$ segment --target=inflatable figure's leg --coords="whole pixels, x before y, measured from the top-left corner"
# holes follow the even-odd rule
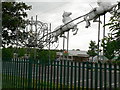
[[[55,37],[55,42],[59,41],[58,40],[58,36]]]
[[[87,20],[87,16],[85,16],[84,19],[86,22],[86,26],[84,27],[88,28],[90,25],[90,23],[88,19]]]
[[[58,41],[58,36],[55,36],[54,39],[55,40],[51,42],[53,43]]]
[[[76,35],[78,31],[77,24],[72,31],[73,33],[74,31],[76,32],[72,34],[75,35]]]
[[[74,25],[72,31],[72,32],[76,31],[77,27],[77,25]]]
[[[77,28],[75,33],[72,34],[75,35],[76,35],[78,31],[78,28]]]
[[[86,25],[85,28],[88,28],[90,26],[90,22],[88,21],[86,21]]]
[[[62,34],[59,36],[62,37],[66,38],[66,36]]]

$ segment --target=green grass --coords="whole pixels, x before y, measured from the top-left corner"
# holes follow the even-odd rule
[[[2,78],[2,84],[3,82],[2,87],[3,88],[28,88],[28,80],[25,78],[17,77],[19,76],[14,76],[6,75],[4,74]],[[45,81],[47,82],[42,81],[41,80],[39,84],[39,81],[34,80],[34,82],[32,79],[32,87],[31,85],[32,89],[34,84],[34,88],[61,88],[61,85],[59,84],[57,85],[56,83],[52,83]],[[70,88],[70,86],[64,85],[62,83],[62,88]],[[20,81],[24,79],[24,85],[23,87],[23,82]],[[71,87],[74,88],[74,86]]]
[[[7,89],[14,88],[28,88],[28,79],[22,77],[22,78],[18,76],[12,76],[3,74],[2,77],[2,88],[9,88]],[[41,80],[39,84],[39,80],[36,81],[36,80],[33,81],[32,79],[32,84],[31,82],[32,86],[31,87],[32,89],[34,84],[34,88],[50,88],[48,89],[53,88],[57,88],[61,90],[68,89],[70,89],[72,87],[69,85],[65,85],[61,84],[60,86],[60,82],[57,86],[57,83],[52,83],[45,81],[47,82],[45,82]],[[90,90],[90,88],[86,89],[86,87],[84,87],[84,90]],[[75,90],[75,88],[73,84],[72,89],[73,90]],[[24,78],[24,85],[23,87],[23,82],[20,81],[23,80]],[[82,90],[82,87],[80,87],[79,90]],[[76,87],[76,90],[78,90],[78,87]],[[120,90],[120,88],[115,89],[118,90]],[[91,90],[96,90],[94,88]],[[62,85],[62,89],[61,87]]]
[[[27,88],[27,84],[28,82],[26,78],[22,78],[17,76],[3,75],[2,76],[2,88],[16,88],[16,87],[18,88],[22,88],[23,87],[23,83],[21,83],[21,80],[25,79],[24,80],[24,87],[26,88]]]
[[[12,76],[3,74],[2,77],[2,87],[5,88],[22,88],[25,87],[23,88],[28,88],[28,79],[22,77],[22,78],[18,76]],[[58,87],[55,83],[51,83],[46,81],[47,82],[41,81],[40,80],[40,84],[38,79],[38,81],[34,80],[34,82],[32,79],[32,87],[31,85],[32,89],[34,84],[34,88],[39,88],[37,87],[42,88],[58,88],[56,87],[60,88],[60,84],[58,84]],[[70,88],[70,86],[68,86],[62,85],[63,88],[67,88],[65,87]],[[24,80],[24,87],[23,85],[23,81],[21,80]]]

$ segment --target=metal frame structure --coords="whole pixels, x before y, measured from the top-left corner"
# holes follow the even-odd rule
[[[35,19],[34,21],[32,16],[30,20],[27,20],[27,23],[25,29],[23,30],[27,35],[25,38],[24,35],[22,39],[22,43],[18,40],[19,34],[18,32],[21,30],[17,30],[16,33],[17,37],[16,38],[17,43],[15,43],[17,47],[15,48],[18,48],[18,46],[22,47],[26,47],[27,49],[26,53],[28,54],[28,50],[29,52],[30,48],[34,48],[34,59],[36,59],[36,57],[37,53],[36,48],[41,49],[45,47],[50,45],[48,41],[48,36],[45,37],[40,40],[39,38],[43,37],[44,35],[50,33],[51,31],[52,30],[47,27],[50,26],[46,23],[44,23],[42,22],[37,20],[37,14]],[[18,52],[17,49],[13,52],[15,52],[15,56]],[[49,46],[48,48],[50,48]]]

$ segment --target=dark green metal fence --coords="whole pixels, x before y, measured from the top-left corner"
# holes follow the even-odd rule
[[[17,59],[13,59],[11,60],[4,60],[3,63],[2,74],[3,84],[3,88],[34,88],[41,89],[48,88],[46,89],[54,88],[52,89],[61,88],[71,88],[80,90],[81,89],[95,89],[95,90],[99,89],[103,90],[104,89],[109,89],[109,90],[113,89],[120,90],[120,65],[114,64],[104,64],[98,63],[82,62],[64,61],[48,62],[50,63],[41,62],[38,60],[33,60]]]

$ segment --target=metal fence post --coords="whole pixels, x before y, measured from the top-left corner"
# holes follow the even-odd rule
[[[107,69],[107,64],[105,62],[104,67],[104,90],[106,90],[107,84],[107,71],[106,67]]]
[[[98,65],[99,64],[95,63],[95,90],[98,88]]]
[[[66,77],[67,84],[67,88],[69,88],[69,81],[70,75],[69,77],[70,71],[70,65],[68,60],[67,62],[67,79]]]
[[[62,60],[60,63],[60,88],[62,88],[62,73],[63,75],[62,70]]]
[[[77,74],[77,62],[74,62],[74,89],[76,90],[76,86]]]
[[[89,62],[87,62],[86,65],[86,70],[87,68],[86,73],[86,89],[88,90],[89,88]]]
[[[114,64],[114,89],[116,90],[117,88],[117,66],[118,65]]]
[[[102,70],[102,65],[103,67],[102,63],[99,63],[99,67],[100,71],[98,72],[100,72],[99,76],[100,82],[99,80],[100,84],[100,90],[102,90],[103,81]]]
[[[29,65],[28,69],[29,67],[28,72],[28,88],[32,88],[32,61],[33,60],[29,59]]]
[[[91,71],[90,75],[91,77],[91,81],[90,84],[91,82],[90,86],[92,90],[93,88],[93,63],[91,63],[91,68],[90,73]]]
[[[78,71],[78,90],[80,90],[80,83],[81,77],[80,79],[81,75],[81,62],[79,62],[79,64],[78,68],[79,66]]]
[[[109,67],[109,89],[112,89],[112,66],[110,62]]]
[[[85,72],[85,63],[83,61],[82,66],[82,90],[84,90],[84,78],[85,76],[84,77],[85,73],[84,70]]]

